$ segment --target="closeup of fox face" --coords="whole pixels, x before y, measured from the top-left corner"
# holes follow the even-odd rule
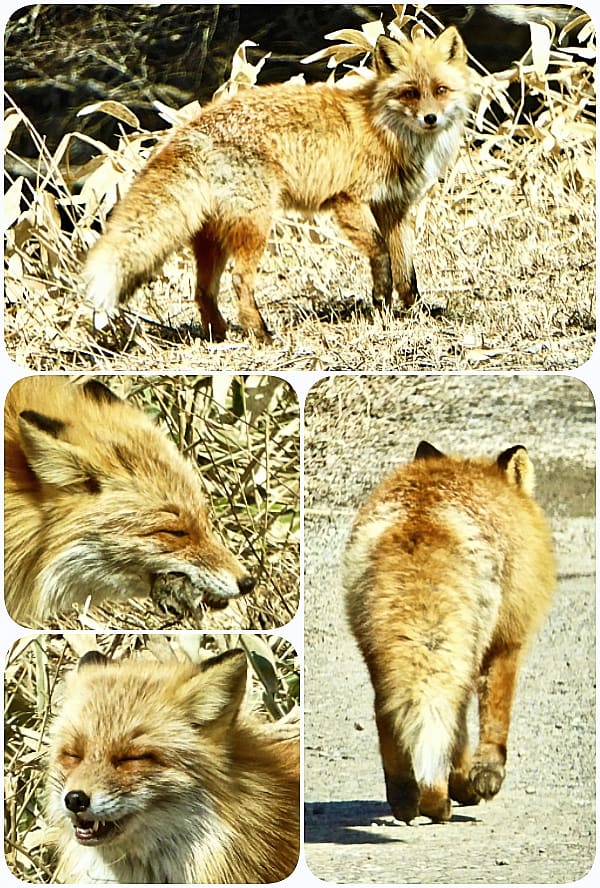
[[[212,797],[218,790],[221,772],[227,765],[227,749],[223,741],[243,698],[246,679],[246,658],[242,651],[230,651],[199,666],[193,664],[123,661],[111,661],[94,651],[83,656],[67,687],[61,711],[54,725],[50,744],[48,808],[50,823],[62,833],[62,842],[75,840],[78,846],[111,848],[114,856],[139,841],[150,854],[174,832],[178,842],[185,842],[186,824],[197,832],[199,823],[208,834],[215,829],[215,812]]]
[[[15,619],[43,619],[91,596],[94,603],[103,598],[126,598],[150,595],[157,578],[172,575],[185,578],[192,590],[192,601],[221,604],[252,589],[253,579],[213,533],[199,477],[193,467],[141,410],[119,399],[96,380],[79,386],[66,379],[33,377],[19,381],[10,392],[6,404],[5,481],[5,585],[8,610]]]
[[[299,851],[299,727],[273,722],[246,701],[248,658],[241,647],[203,658],[200,663],[170,659],[164,662],[135,655],[115,661],[94,650],[84,654],[66,680],[50,730],[46,790],[47,841],[58,852],[54,877],[58,882],[190,884],[278,882],[295,868]]]

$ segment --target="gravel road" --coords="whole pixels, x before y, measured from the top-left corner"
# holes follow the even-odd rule
[[[333,377],[317,384],[309,394],[306,407],[305,546],[305,856],[313,875],[331,882],[390,883],[563,883],[581,879],[593,864],[595,847],[595,416],[593,398],[584,383],[566,376]],[[441,449],[466,455],[493,455],[514,444],[526,445],[536,468],[538,502],[545,508],[552,527],[559,564],[559,585],[554,608],[522,669],[513,714],[506,781],[496,800],[471,807],[456,807],[450,824],[434,824],[420,817],[409,827],[394,820],[387,808],[372,708],[372,692],[366,670],[345,624],[339,570],[340,559],[355,510],[385,473],[411,457],[421,438]]]

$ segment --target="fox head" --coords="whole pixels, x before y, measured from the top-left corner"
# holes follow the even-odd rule
[[[171,838],[168,831],[177,831],[178,840],[186,829],[194,830],[189,843],[201,841],[203,829],[209,842],[219,829],[216,800],[222,796],[223,784],[228,778],[229,746],[245,693],[247,670],[246,654],[238,648],[196,664],[171,661],[110,660],[95,650],[82,656],[76,670],[68,677],[58,713],[51,727],[48,769],[48,818],[66,840],[115,854],[135,854],[135,843],[140,841],[146,850],[165,848]]]
[[[411,40],[398,41],[382,35],[378,38],[373,57],[373,64],[378,82],[376,93],[380,122],[394,132],[423,134],[439,132],[454,124],[463,122],[468,110],[472,88],[473,72],[468,68],[466,47],[456,28],[451,25],[434,39],[418,34]]]
[[[141,410],[121,400],[97,380],[80,385],[55,379],[55,385],[45,389],[47,405],[37,399],[30,408],[19,410],[16,420],[16,439],[7,451],[8,471],[12,480],[6,492],[6,525],[12,535],[12,544],[7,543],[7,560],[34,559],[28,578],[37,598],[37,619],[92,596],[93,602],[105,597],[124,598],[150,595],[157,577],[174,574],[185,577],[194,591],[187,600],[222,603],[251,590],[254,581],[213,532],[200,480],[191,464]],[[19,517],[24,504],[28,510],[34,509],[36,521]]]
[[[501,452],[495,461],[495,465],[504,477],[508,484],[519,489],[530,498],[534,494],[535,480],[535,473],[526,448],[522,445],[515,445]],[[420,441],[415,454],[415,460],[443,459],[446,455],[425,441]]]

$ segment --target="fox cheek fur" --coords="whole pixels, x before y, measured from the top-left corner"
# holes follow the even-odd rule
[[[105,231],[86,257],[82,276],[97,328],[105,326],[124,298],[157,271],[169,254],[189,242],[196,262],[196,300],[207,335],[218,341],[225,338],[227,326],[218,306],[220,279],[228,261],[233,260],[232,280],[242,328],[266,343],[271,338],[255,300],[255,279],[276,212],[291,210],[303,213],[329,211],[351,245],[369,260],[373,281],[372,295],[375,305],[391,305],[394,287],[403,306],[411,306],[418,294],[413,255],[412,208],[444,172],[458,149],[473,88],[473,74],[468,67],[465,47],[455,27],[450,27],[434,39],[421,36],[399,42],[380,36],[373,53],[374,76],[354,86],[286,84],[253,88],[231,99],[208,104],[194,120],[178,128],[156,152],[112,212]]]

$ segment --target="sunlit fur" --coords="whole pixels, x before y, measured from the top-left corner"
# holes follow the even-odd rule
[[[270,338],[253,296],[255,275],[276,212],[292,210],[310,214],[321,211],[331,212],[351,244],[371,261],[374,302],[390,304],[393,285],[404,305],[411,305],[418,293],[413,265],[411,208],[443,173],[458,149],[474,83],[464,45],[454,26],[433,39],[422,37],[400,42],[381,36],[374,51],[374,76],[353,86],[284,84],[250,89],[227,101],[216,101],[204,108],[196,119],[178,128],[154,155],[110,217],[106,231],[89,253],[83,271],[87,297],[95,312],[96,326],[104,326],[123,298],[159,269],[170,252],[191,241],[197,264],[196,297],[206,331],[216,340],[225,338],[226,326],[218,307],[219,281],[229,257],[233,260],[233,284],[238,299],[241,325],[261,339]]]
[[[346,605],[350,624],[369,669],[375,693],[375,710],[388,798],[396,818],[411,821],[419,812],[439,821],[450,817],[450,798],[472,804],[497,794],[504,776],[511,703],[521,655],[548,612],[555,583],[554,562],[549,532],[542,513],[532,498],[534,472],[524,447],[510,448],[493,461],[464,459],[446,456],[423,443],[415,460],[385,479],[356,517],[344,561]],[[480,739],[473,757],[469,752],[465,714],[474,690],[479,692]]]
[[[138,660],[83,663],[69,678],[51,730],[48,773],[47,816],[50,826],[48,839],[58,852],[56,880],[68,883],[257,883],[278,881],[293,872],[299,853],[299,738],[247,710],[243,702],[247,668],[245,653],[236,649],[199,665]],[[77,793],[85,799],[79,813],[68,809],[67,793]],[[82,841],[75,834],[78,822],[87,830]],[[100,820],[97,840],[90,825]]]
[[[124,598],[149,595],[155,576],[173,573],[187,575],[200,601],[205,595],[224,600],[240,594],[239,581],[249,580],[240,563],[212,533],[200,480],[193,467],[142,410],[116,397],[94,380],[80,385],[67,377],[40,376],[21,379],[9,392],[5,407],[5,595],[8,612],[19,622],[36,624],[91,595],[94,603],[105,597]]]

